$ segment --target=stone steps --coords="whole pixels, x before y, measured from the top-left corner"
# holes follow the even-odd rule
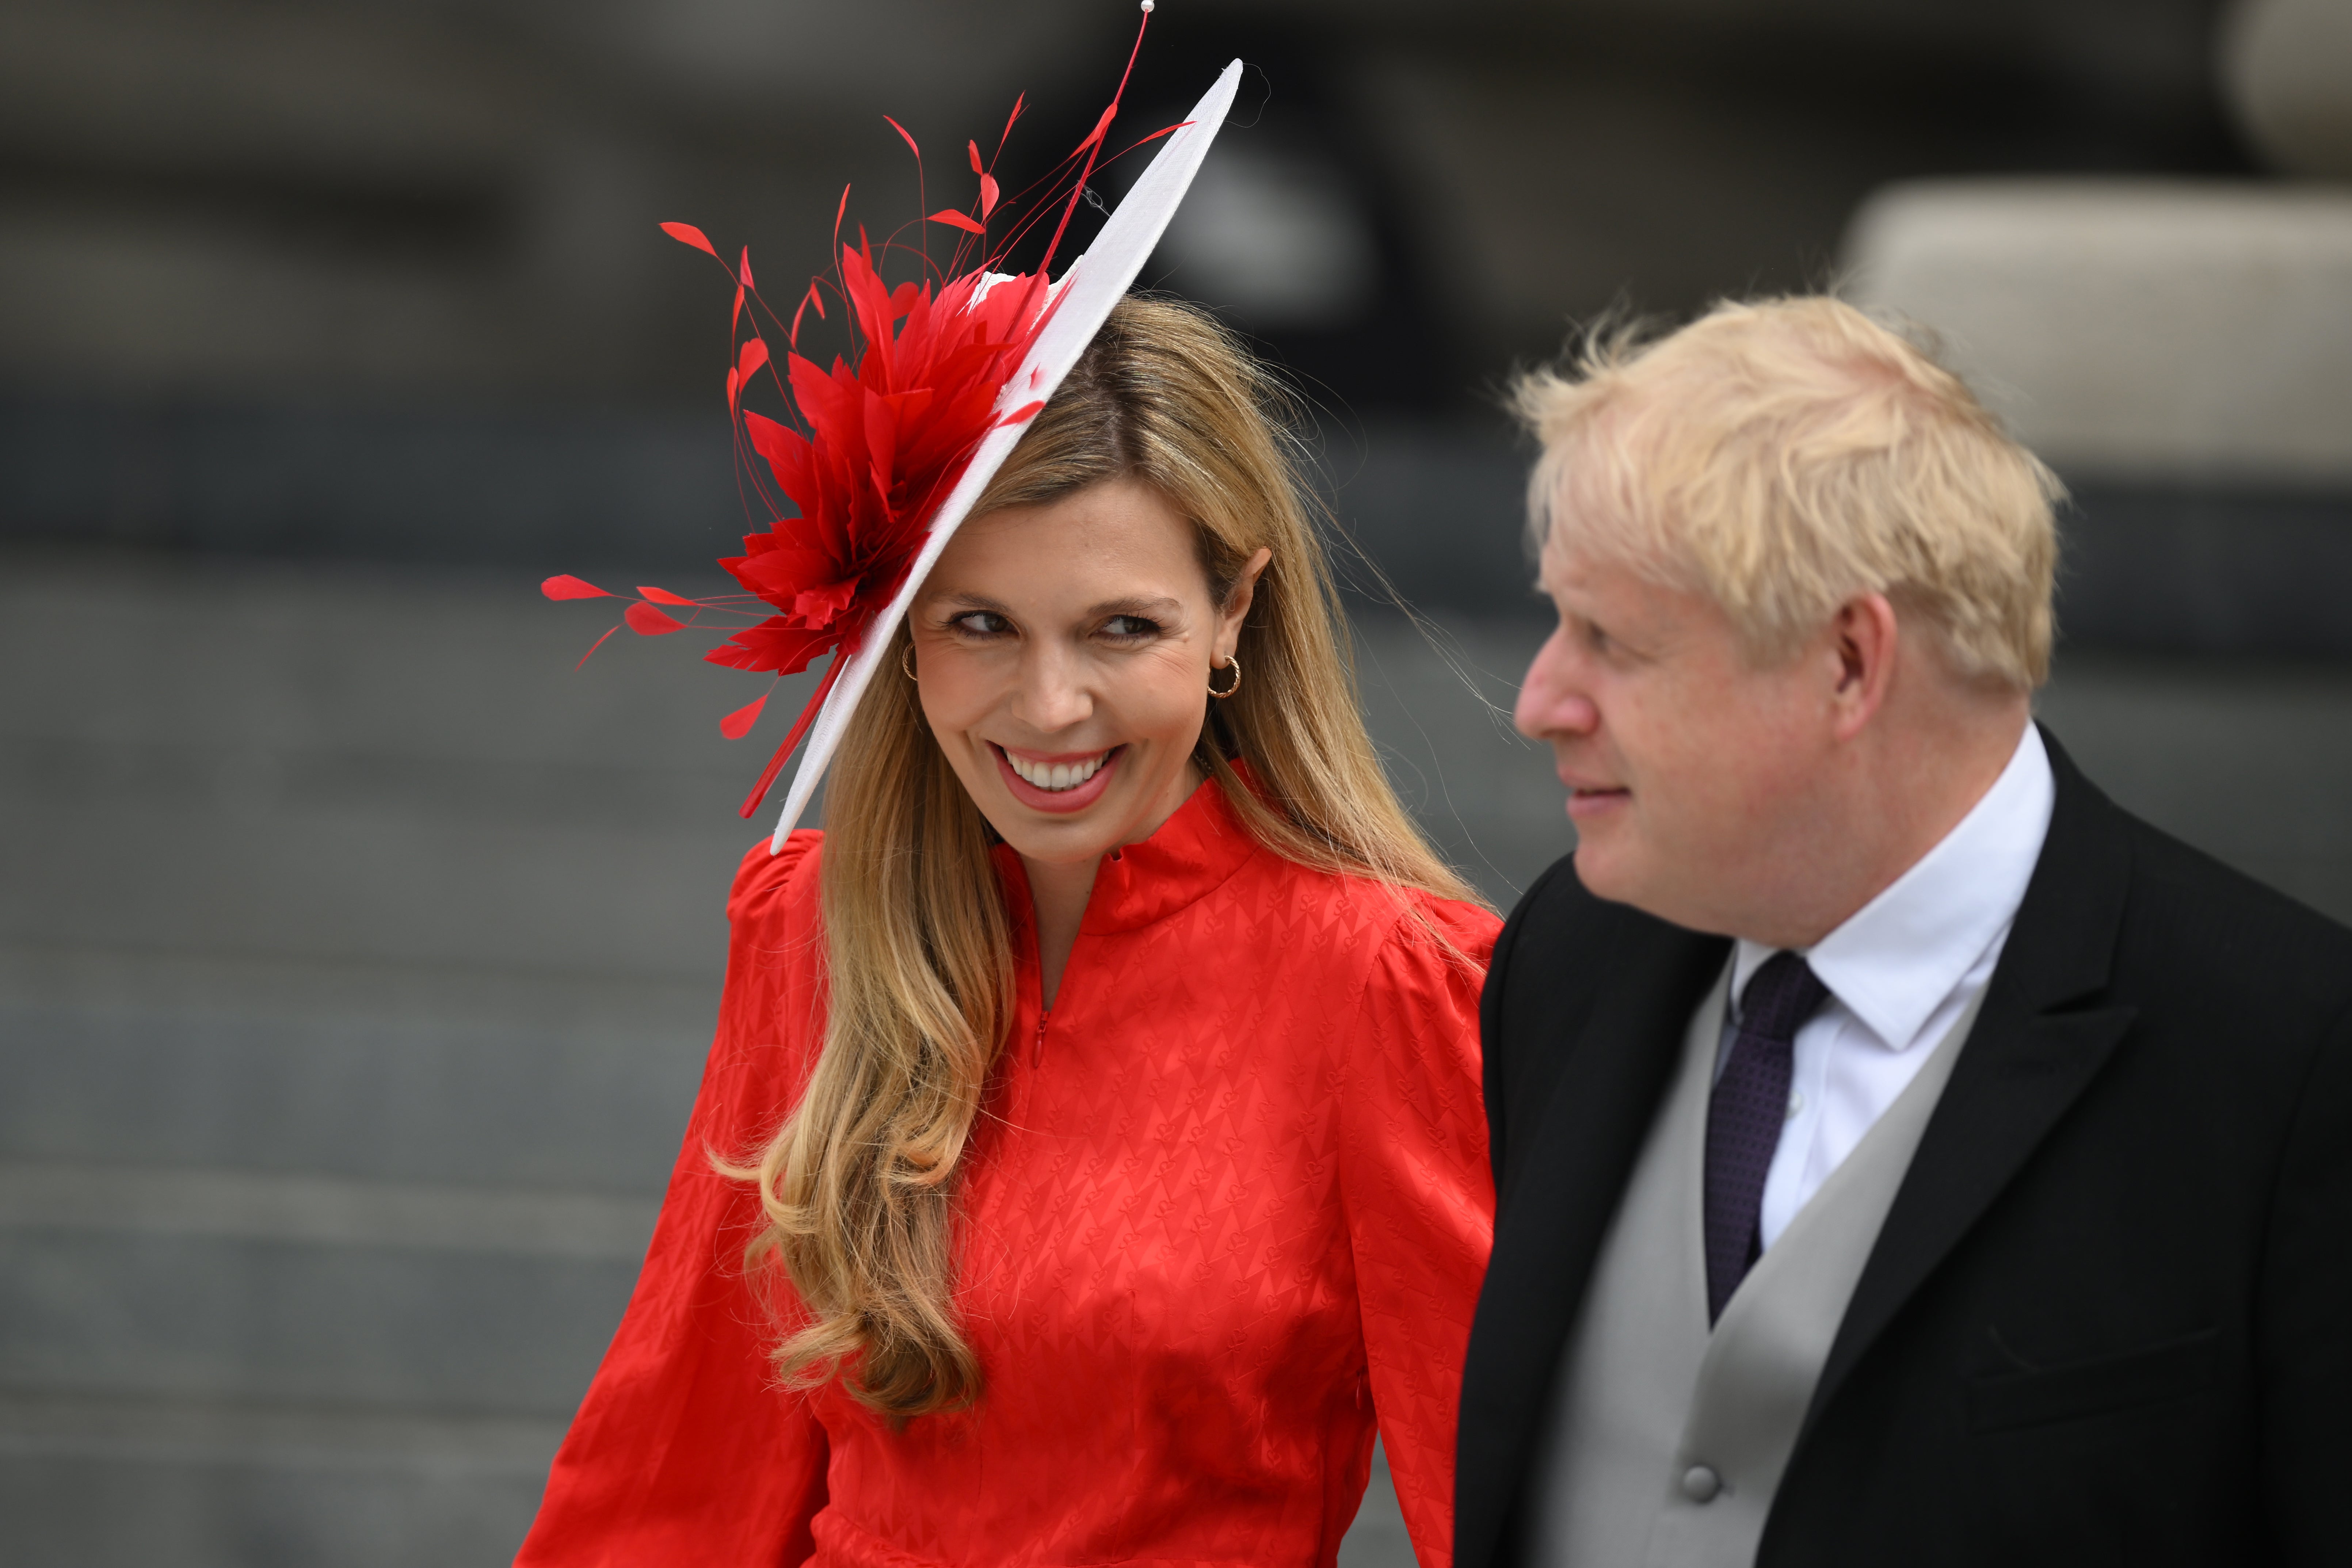
[[[17,678],[0,693],[0,1557],[33,1564],[457,1568],[506,1562],[529,1522],[548,1459],[621,1310],[691,1102],[717,1000],[727,880],[758,830],[731,811],[762,757],[714,733],[731,695],[683,649],[622,639],[580,674],[569,667],[604,624],[478,574],[0,552],[0,659]],[[2044,706],[2089,770],[2128,805],[2339,914],[2352,910],[2352,676],[2342,668],[2070,658]],[[1570,843],[1549,761],[1497,713],[1545,627],[1507,617],[1449,620],[1438,646],[1393,618],[1360,625],[1366,708],[1400,787],[1446,850],[1502,904]],[[1342,1552],[1349,1568],[1408,1562],[1402,1521],[1381,1479]]]

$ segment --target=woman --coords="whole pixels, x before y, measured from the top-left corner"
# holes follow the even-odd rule
[[[1377,1426],[1423,1562],[1449,1561],[1455,1381],[1489,1238],[1491,1204],[1478,1086],[1475,1000],[1496,923],[1421,839],[1386,784],[1352,700],[1332,585],[1272,428],[1264,376],[1213,321],[1185,306],[1129,299],[1117,308],[937,563],[840,750],[824,831],[749,855],[734,889],[728,989],[704,1086],[635,1300],[557,1462],[524,1563],[1330,1563],[1364,1489]]]

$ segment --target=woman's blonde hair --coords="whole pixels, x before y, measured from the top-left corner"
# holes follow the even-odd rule
[[[927,728],[914,681],[883,679],[870,688],[833,763],[821,867],[828,983],[825,1045],[803,1098],[751,1168],[721,1167],[756,1183],[770,1226],[750,1247],[751,1265],[780,1261],[804,1314],[771,1352],[784,1381],[805,1387],[835,1377],[863,1404],[897,1420],[969,1405],[979,1394],[982,1374],[954,1305],[956,1175],[1013,1007],[1013,937],[988,826]],[[1257,549],[1271,550],[1236,650],[1247,678],[1233,700],[1212,705],[1194,758],[1260,845],[1300,865],[1456,899],[1476,898],[1425,841],[1390,786],[1360,717],[1343,615],[1293,468],[1290,405],[1279,387],[1209,316],[1179,303],[1130,297],[1120,304],[978,502],[975,512],[1049,502],[1109,479],[1133,476],[1153,486],[1193,523],[1212,597],[1223,604]],[[904,629],[881,656],[891,668],[907,645]],[[1246,759],[1252,783],[1238,778],[1233,758]]]
[[[1578,544],[1638,564],[1721,605],[1759,664],[1790,652],[1853,595],[1877,591],[1920,616],[1937,633],[1957,674],[2008,688],[2031,690],[2045,680],[2053,637],[2053,504],[2064,493],[2052,472],[2009,437],[1958,378],[1902,336],[1835,299],[1814,297],[1721,304],[1702,319],[1653,343],[1628,329],[1596,331],[1571,372],[1537,371],[1514,387],[1516,408],[1544,446],[1530,479],[1528,523],[1537,550],[1558,530],[1571,531]]]

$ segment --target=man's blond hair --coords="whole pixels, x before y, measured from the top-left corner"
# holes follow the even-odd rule
[[[1514,405],[1544,446],[1530,480],[1529,531],[1538,549],[1559,529],[1566,541],[1712,599],[1729,616],[1750,658],[1766,664],[1785,657],[1853,597],[1876,591],[1936,628],[1954,670],[1963,678],[2030,691],[2046,679],[2053,634],[2053,506],[2064,491],[2045,466],[2008,437],[1959,378],[1905,338],[1833,298],[1800,297],[1719,305],[1704,318],[1654,342],[1626,329],[1592,333],[1570,371],[1538,370],[1516,383]]]

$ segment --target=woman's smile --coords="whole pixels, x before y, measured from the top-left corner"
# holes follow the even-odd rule
[[[1034,809],[1062,814],[1080,812],[1101,797],[1113,783],[1117,763],[1128,750],[1124,744],[1092,752],[1048,754],[1013,750],[992,741],[987,744],[997,760],[1007,788],[1016,801]]]

